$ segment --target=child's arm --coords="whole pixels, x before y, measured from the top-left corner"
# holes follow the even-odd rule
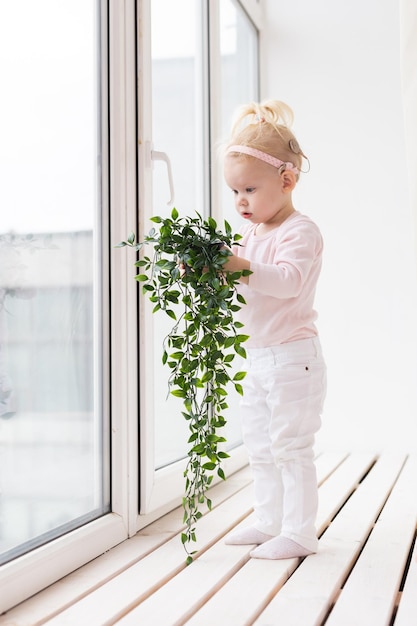
[[[293,298],[299,295],[308,277],[313,266],[320,262],[322,247],[322,240],[321,235],[317,228],[309,223],[307,225],[287,232],[285,237],[279,243],[275,251],[274,259],[267,262],[256,259],[249,260],[232,253],[224,267],[228,271],[241,271],[247,268],[252,272],[250,276],[241,277],[240,282],[250,286],[253,290],[266,295],[281,298]]]

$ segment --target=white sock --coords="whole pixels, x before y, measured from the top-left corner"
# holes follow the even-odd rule
[[[250,556],[255,558],[276,560],[300,557],[304,557],[313,553],[313,552],[288,538],[281,536],[277,536],[259,546],[250,552]]]
[[[272,539],[273,536],[264,533],[258,530],[254,527],[250,527],[239,530],[234,531],[226,538],[225,543],[229,545],[248,545],[255,544],[259,545]]]

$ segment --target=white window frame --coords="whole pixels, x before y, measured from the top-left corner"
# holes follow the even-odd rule
[[[264,21],[264,15],[263,0],[237,0],[244,9],[258,30],[261,31],[263,27]]]
[[[110,246],[112,282],[112,344],[111,348],[113,385],[111,398],[112,424],[112,512],[7,563],[0,567],[0,613],[7,610],[121,542],[136,531],[136,513],[138,509],[137,486],[137,461],[138,455],[137,434],[137,373],[135,344],[136,326],[136,292],[132,272],[133,267],[126,255]],[[106,35],[101,37],[101,53],[104,60],[110,51],[109,69],[104,62],[101,78],[104,95],[110,83],[110,200],[113,208],[111,224],[106,223],[105,206],[103,208],[103,231],[110,229],[114,243],[126,237],[126,231],[136,213],[136,139],[135,0],[109,0],[109,25],[107,21],[106,12],[102,12],[101,34],[109,32],[109,42]],[[106,158],[107,146],[103,145],[103,204],[105,205],[109,186]],[[109,361],[109,345],[104,337],[102,353],[104,365]],[[103,130],[107,127],[107,103],[103,102]],[[108,252],[103,249],[103,267],[109,267]]]

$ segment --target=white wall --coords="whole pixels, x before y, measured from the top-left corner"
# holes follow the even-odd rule
[[[296,207],[318,221],[325,239],[324,267],[318,293],[319,327],[328,363],[328,396],[318,446],[416,450],[417,396],[417,287],[412,215],[408,195],[400,74],[399,8],[397,0],[315,0],[298,0],[291,2],[265,0],[267,33],[261,46],[265,70],[262,86],[262,97],[275,97],[288,102],[295,111],[295,131],[301,145],[311,162],[311,172],[302,177],[294,197]]]

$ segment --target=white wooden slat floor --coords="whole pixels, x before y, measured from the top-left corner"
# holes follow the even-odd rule
[[[197,528],[198,552],[192,565],[185,567],[185,554],[180,542],[182,511],[178,509],[150,525],[132,538],[0,617],[0,626],[111,626],[181,626],[250,626],[414,626],[417,622],[417,554],[414,546],[417,522],[417,455],[325,452],[318,456],[316,463],[319,482],[319,509],[317,522],[320,538],[319,552],[306,558],[271,561],[249,558],[250,546],[229,546],[224,543],[225,535],[237,526],[250,524],[252,492],[250,472],[247,467],[212,489],[213,510],[201,519]]]

